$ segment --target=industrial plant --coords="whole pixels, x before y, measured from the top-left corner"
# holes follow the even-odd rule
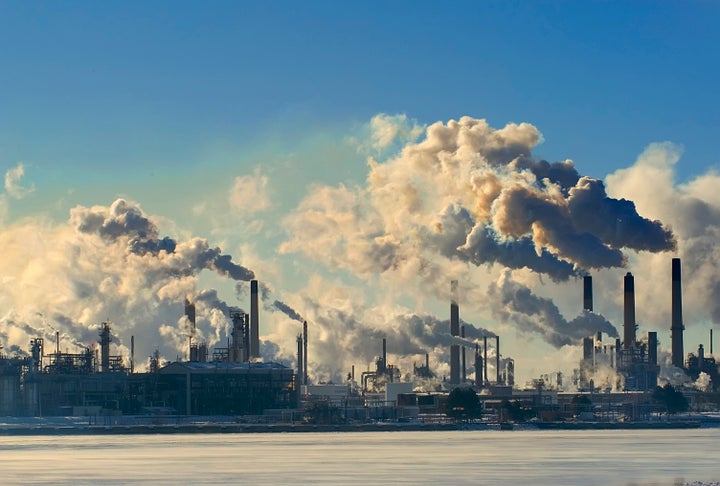
[[[553,421],[578,415],[578,399],[603,404],[585,412],[597,417],[642,419],[658,409],[651,396],[658,388],[660,370],[657,330],[638,337],[635,313],[635,278],[629,271],[623,278],[624,303],[622,337],[611,339],[599,332],[582,340],[582,358],[571,380],[559,373],[543,376],[522,388],[515,383],[515,360],[500,353],[500,336],[488,335],[469,341],[461,324],[456,281],[450,282],[451,293],[449,329],[449,376],[440,376],[430,365],[429,353],[405,377],[397,366],[389,362],[386,338],[379,342],[375,368],[360,372],[357,377],[353,365],[343,383],[311,383],[308,372],[308,321],[297,336],[297,366],[261,361],[258,280],[250,281],[250,314],[232,307],[226,316],[232,324],[227,346],[208,349],[208,344],[194,340],[195,304],[185,299],[185,315],[192,328],[188,338],[186,358],[164,364],[157,351],[149,360],[149,365],[140,372],[136,371],[133,335],[128,357],[111,354],[112,323],[101,322],[98,329],[99,347],[85,347],[79,354],[61,351],[59,331],[53,344],[38,336],[30,341],[27,356],[0,355],[0,416],[38,417],[51,416],[85,416],[106,417],[147,416],[160,417],[199,416],[266,417],[266,421],[295,421],[313,423],[363,423],[380,420],[407,421],[450,420],[448,404],[455,389],[472,389],[483,413],[506,419],[509,411],[532,410],[535,419]],[[681,274],[681,259],[672,258],[671,338],[672,365],[694,381],[705,373],[714,387],[718,384],[718,367],[712,355],[712,337],[708,355],[700,344],[697,354],[684,355]],[[583,312],[594,313],[592,276],[583,277]]]

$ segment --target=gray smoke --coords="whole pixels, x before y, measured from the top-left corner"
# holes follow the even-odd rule
[[[513,280],[510,272],[506,271],[501,277],[499,281],[491,284],[489,290],[491,298],[495,300],[497,304],[493,309],[493,314],[502,321],[514,323],[517,329],[522,332],[539,334],[549,343],[557,347],[576,343],[583,338],[601,332],[611,337],[617,337],[618,333],[614,326],[601,315],[586,311],[569,322],[562,316],[557,307],[551,300],[539,297],[533,294],[529,288]]]
[[[294,320],[299,322],[303,322],[302,316],[296,311],[288,305],[278,300],[273,301],[273,306],[285,314],[290,318]]]
[[[123,199],[117,199],[108,207],[97,206],[92,208],[78,206],[72,209],[70,220],[75,229],[82,233],[97,235],[107,242],[112,243],[119,241],[127,242],[128,251],[133,254],[158,256],[161,252],[172,254],[179,250],[177,242],[169,237],[160,238],[157,227],[142,211],[139,206]],[[201,268],[211,269],[234,280],[248,281],[255,277],[252,271],[233,262],[231,256],[222,254],[220,248],[210,248],[206,240],[194,238],[187,247],[193,251],[187,253],[188,259],[180,263],[172,270],[179,276],[193,275]]]

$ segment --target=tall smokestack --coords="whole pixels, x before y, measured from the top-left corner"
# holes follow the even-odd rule
[[[489,383],[487,369],[488,371],[487,350],[487,336],[483,336],[483,354],[484,352],[483,364],[485,383]]]
[[[450,312],[451,316],[450,321],[450,328],[451,336],[458,336],[460,331],[459,320],[459,308],[457,302],[457,290],[458,282],[454,279],[451,283],[451,301]],[[460,384],[460,348],[458,344],[452,344],[450,350],[450,384]]]
[[[308,375],[307,367],[308,355],[308,330],[307,321],[303,321],[303,368],[302,372],[303,376],[303,383],[301,384],[307,385]]]
[[[624,278],[624,341],[623,346],[625,350],[635,346],[636,338],[635,298],[634,285],[634,278],[631,272],[627,272]]]
[[[135,348],[134,343],[134,335],[132,335],[131,338],[131,347],[130,366],[130,373],[133,374],[134,372],[134,352]]]
[[[465,383],[467,378],[466,371],[466,349],[464,344],[461,349],[461,377],[462,383]],[[461,338],[465,339],[465,327],[464,324],[461,328]]]
[[[672,358],[672,364],[679,368],[684,368],[683,333],[684,329],[682,311],[681,265],[681,260],[678,258],[672,258],[672,313],[671,336]]]
[[[259,309],[258,280],[251,280],[251,307],[250,314],[251,318],[250,327],[250,357],[256,359],[260,357],[259,348]]]
[[[382,365],[384,370],[388,369],[387,368],[387,347],[386,338],[383,338],[382,343]]]
[[[648,332],[648,360],[649,364],[653,365],[657,365],[657,349],[658,345],[657,336],[657,332]]]
[[[583,286],[584,290],[583,299],[583,309],[589,311],[593,312],[593,297],[592,280],[592,276],[586,275],[583,279]]]
[[[304,359],[303,354],[303,339],[301,334],[297,334],[297,358],[298,364],[297,373],[297,377],[298,391],[301,385],[305,384],[304,382],[303,371],[304,367],[303,363]]]
[[[499,336],[500,335],[496,336],[496,382],[498,385],[501,384],[500,357],[500,340]]]
[[[483,386],[483,366],[482,357],[479,349],[479,345],[476,343],[475,350],[475,360],[474,364],[475,372],[475,384],[478,388]]]
[[[102,322],[99,337],[100,337],[101,359],[101,371],[106,372],[110,371],[109,368],[110,356],[109,351],[109,347],[111,340],[111,335],[110,326],[108,322]],[[58,352],[59,354],[59,347]]]

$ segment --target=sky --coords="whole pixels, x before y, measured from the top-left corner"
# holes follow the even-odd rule
[[[167,360],[185,357],[188,328],[182,301],[188,295],[199,307],[196,339],[220,346],[227,343],[227,307],[249,308],[249,279],[257,277],[263,290],[261,333],[263,359],[294,365],[295,337],[304,318],[310,323],[309,372],[315,381],[341,381],[351,368],[372,368],[386,336],[390,361],[408,375],[427,353],[438,376],[448,375],[450,280],[459,280],[457,297],[469,347],[486,335],[501,335],[501,357],[514,359],[518,383],[578,366],[582,336],[622,331],[622,278],[628,270],[636,276],[638,336],[658,330],[661,360],[670,359],[670,258],[683,258],[686,352],[709,343],[708,331],[720,322],[720,158],[712,140],[719,130],[720,5],[711,1],[621,2],[361,2],[6,2],[0,2],[0,165],[5,182],[0,197],[0,344],[6,354],[26,352],[32,336],[52,341],[59,330],[62,349],[73,353],[96,342],[100,321],[112,321],[116,353],[127,354],[132,334],[140,364],[157,348]],[[582,277],[594,276],[595,314],[582,313]]]

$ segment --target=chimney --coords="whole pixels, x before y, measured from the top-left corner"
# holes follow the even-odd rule
[[[684,368],[683,333],[684,329],[682,311],[681,265],[681,260],[678,258],[672,258],[672,313],[671,336],[672,358],[672,364],[679,368]]]
[[[450,321],[450,330],[451,336],[458,336],[460,331],[459,326],[459,308],[457,302],[457,290],[458,282],[454,279],[451,283],[451,292]],[[452,344],[450,350],[450,384],[460,384],[460,348],[458,344]]]
[[[259,309],[258,280],[251,280],[251,290],[250,331],[250,357],[256,359],[260,357],[259,348]]]
[[[500,361],[500,341],[499,334],[496,338],[496,382],[498,385],[501,384],[501,380]]]
[[[302,372],[303,378],[303,383],[301,384],[307,385],[308,375],[307,367],[308,355],[308,332],[307,321],[303,321],[303,368]]]
[[[297,364],[298,362],[297,371],[297,379],[298,391],[301,385],[305,384],[304,382],[303,371],[304,367],[303,363],[304,359],[303,354],[303,339],[301,334],[297,334]]]
[[[623,345],[624,349],[630,349],[635,346],[636,338],[636,332],[635,303],[634,282],[634,278],[631,272],[627,272],[624,278],[624,340]]]
[[[483,386],[483,368],[482,357],[480,353],[479,346],[480,345],[476,344],[475,351],[475,360],[474,364],[475,370],[475,384],[478,388]]]
[[[586,275],[583,279],[584,294],[583,297],[583,309],[589,311],[593,312],[593,297],[592,280],[592,276]]]
[[[488,370],[487,351],[487,336],[484,336],[483,339],[484,344],[483,345],[483,350],[484,356],[483,363],[485,383],[489,383],[487,368]]]
[[[461,377],[462,383],[465,383],[467,378],[466,371],[466,349],[464,344],[461,349]],[[461,336],[464,340],[465,336],[465,328],[464,324],[461,328]]]
[[[134,348],[135,350],[134,341],[134,335],[132,335],[131,338],[131,348],[130,367],[130,373],[133,374],[134,372]]]
[[[657,332],[648,332],[648,360],[649,364],[653,365],[657,365],[657,345],[658,347]]]

